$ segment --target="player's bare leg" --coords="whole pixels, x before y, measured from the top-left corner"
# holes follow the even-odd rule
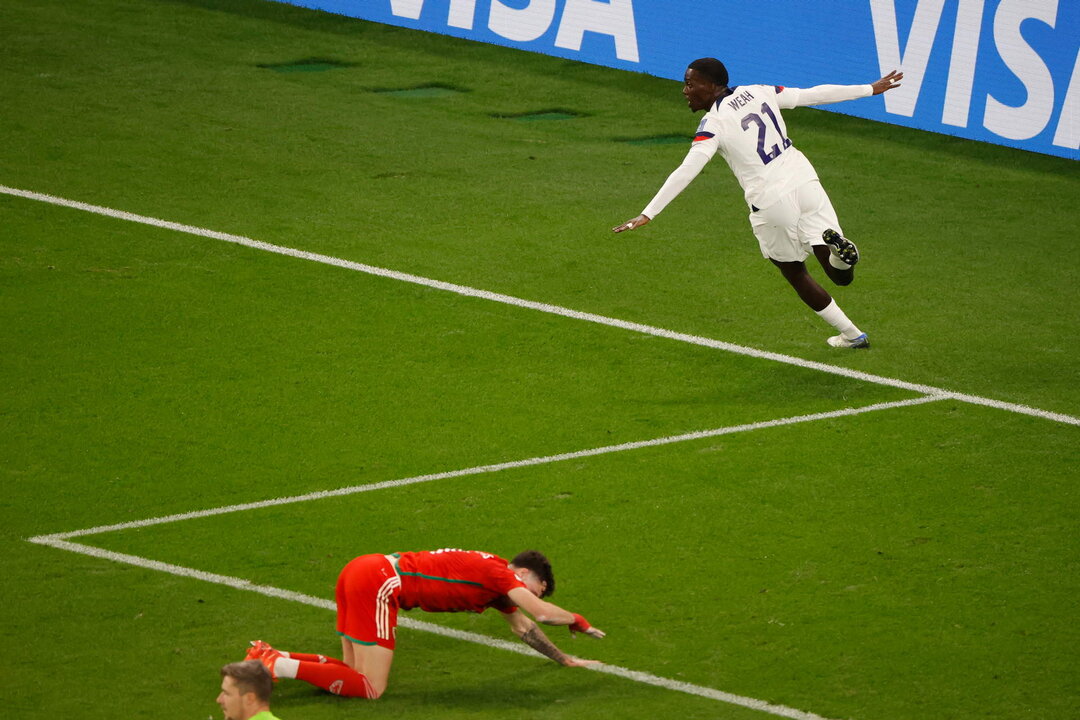
[[[832,297],[809,273],[804,262],[799,261],[793,262],[782,262],[775,260],[771,260],[777,267],[783,276],[795,290],[804,303],[817,313],[823,310],[832,302]],[[824,248],[826,255],[829,249]]]
[[[844,236],[836,229],[826,229],[822,234],[822,239],[825,244],[824,249],[820,246],[814,246],[815,254],[823,268],[831,279],[838,285],[849,285],[854,276],[853,268],[860,260],[860,254],[856,245]]]
[[[354,652],[353,648],[354,644],[345,637],[341,637],[342,652],[343,660],[349,667],[356,669],[356,661],[354,658]],[[357,671],[363,672],[362,668]]]
[[[771,260],[803,301],[823,319],[839,331],[840,335],[829,338],[828,343],[834,347],[861,348],[869,347],[868,338],[850,320],[828,293],[809,273],[804,262],[783,262]],[[815,256],[819,246],[815,246]]]
[[[394,651],[377,645],[366,645],[354,642],[342,636],[343,659],[353,670],[364,675],[377,697],[381,695],[387,687]]]
[[[854,279],[854,266],[848,266],[844,268],[837,267],[832,260],[833,255],[828,246],[817,245],[813,247],[815,256],[823,269],[832,282],[839,286],[848,286]]]

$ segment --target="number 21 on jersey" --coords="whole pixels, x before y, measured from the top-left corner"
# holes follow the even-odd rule
[[[756,126],[757,134],[757,152],[762,161],[766,165],[780,155],[783,150],[791,146],[791,140],[784,135],[776,115],[768,103],[761,103],[761,113],[767,115],[780,138],[781,144],[772,144],[770,148],[766,150],[767,135],[770,128],[758,113],[749,113],[741,119],[741,126],[743,130],[750,130],[752,126]]]

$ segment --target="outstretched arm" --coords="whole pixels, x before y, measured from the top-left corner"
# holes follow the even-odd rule
[[[711,158],[715,148],[715,143],[704,145],[700,143],[695,143],[680,166],[671,174],[653,199],[641,214],[635,218],[612,228],[613,231],[617,233],[638,228],[647,223],[661,211],[694,180]]]
[[[582,632],[598,639],[604,637],[603,631],[593,627],[581,616],[561,608],[538,597],[525,588],[515,588],[509,591],[508,596],[519,609],[510,614],[504,615],[512,630],[521,640],[538,652],[565,666],[581,666],[593,664],[597,661],[583,660],[565,654],[551,642],[537,624],[537,621],[545,624],[569,626],[571,633]],[[522,611],[523,610],[535,617],[536,622]]]
[[[781,108],[788,109],[795,107],[834,103],[880,94],[899,86],[904,73],[893,70],[887,75],[872,83],[863,85],[820,85],[804,89],[787,87],[779,91],[777,95],[778,102]]]
[[[582,632],[598,639],[604,637],[605,633],[593,627],[580,615],[568,611],[554,604],[541,599],[525,588],[519,587],[509,591],[508,596],[513,603],[533,616],[537,622],[549,625],[564,626],[569,626],[572,633]]]
[[[513,613],[504,616],[510,625],[513,632],[526,644],[541,654],[564,666],[571,667],[580,667],[597,664],[598,661],[580,659],[566,654],[559,649],[545,634],[537,624],[519,609]]]

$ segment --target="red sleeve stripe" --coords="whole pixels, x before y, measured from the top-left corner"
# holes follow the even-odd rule
[[[694,142],[705,140],[714,137],[714,134],[709,132],[698,132],[694,138]]]

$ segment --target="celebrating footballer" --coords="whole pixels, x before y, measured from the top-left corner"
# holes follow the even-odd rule
[[[810,105],[841,102],[883,93],[899,86],[904,73],[894,71],[872,83],[861,85],[821,85],[804,89],[770,85],[729,86],[728,70],[717,58],[700,58],[690,63],[684,75],[683,95],[691,112],[705,111],[683,163],[672,173],[640,215],[611,229],[617,233],[638,229],[650,222],[695,179],[716,153],[723,157],[742,187],[749,213],[749,220],[763,256],[772,262],[808,307],[840,333],[827,339],[829,346],[858,349],[870,347],[867,334],[857,327],[829,294],[809,273],[804,261],[812,254],[834,285],[847,286],[854,280],[854,267],[861,257],[854,243],[844,237],[833,206],[808,158],[792,144],[781,110]]]

